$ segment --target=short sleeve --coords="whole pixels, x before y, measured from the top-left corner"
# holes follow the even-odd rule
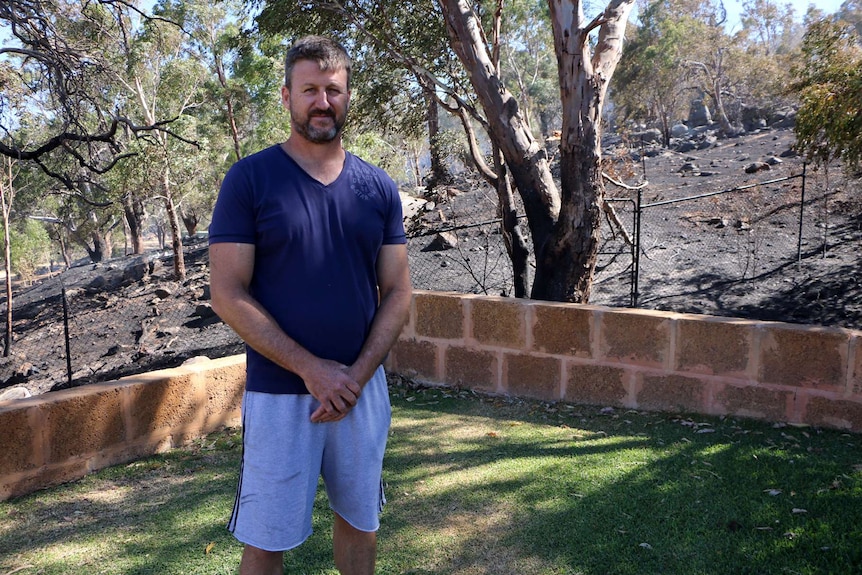
[[[211,222],[209,228],[209,243],[255,243],[255,216],[253,192],[253,187],[243,163],[239,162],[233,165],[228,171],[224,179],[214,208]]]
[[[407,244],[403,220],[403,210],[400,195],[398,191],[397,186],[393,180],[387,176],[386,178],[387,186],[387,193],[389,200],[389,208],[385,225],[383,240],[383,245],[398,244]]]

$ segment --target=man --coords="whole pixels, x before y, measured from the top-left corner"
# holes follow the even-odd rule
[[[243,460],[236,501],[229,528],[244,546],[240,575],[281,575],[284,552],[301,544],[311,535],[311,512],[319,478],[322,474],[334,516],[333,549],[336,566],[343,575],[370,575],[374,572],[379,511],[385,502],[381,479],[382,461],[390,420],[390,406],[382,362],[406,321],[411,292],[400,200],[395,184],[386,174],[342,149],[342,131],[349,107],[351,62],[343,47],[328,38],[314,36],[299,39],[287,53],[281,101],[290,114],[291,130],[288,140],[237,162],[225,177],[210,227],[211,294],[214,309],[247,343],[247,381],[243,404]]]

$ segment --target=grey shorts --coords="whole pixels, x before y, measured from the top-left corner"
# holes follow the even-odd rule
[[[385,374],[381,366],[364,388],[357,404],[344,419],[333,423],[311,423],[309,418],[319,404],[311,395],[287,395],[246,392],[243,399],[243,456],[235,504],[228,528],[240,542],[268,551],[285,551],[301,544],[312,534],[312,510],[317,491],[319,476],[323,477],[331,509],[358,530],[370,532],[379,529],[379,514],[385,502],[382,480],[382,464],[391,418],[391,411]]]

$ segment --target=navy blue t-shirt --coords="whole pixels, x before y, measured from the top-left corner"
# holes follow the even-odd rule
[[[347,152],[341,176],[329,185],[324,185],[308,175],[278,144],[235,163],[225,176],[209,228],[209,244],[224,242],[255,244],[255,259],[250,294],[271,314],[286,333],[313,354],[349,365],[355,361],[368,333],[378,305],[376,262],[381,245],[406,243],[400,198],[395,184],[384,171]],[[247,346],[247,389],[253,391],[296,394],[309,392],[299,376],[278,366]]]

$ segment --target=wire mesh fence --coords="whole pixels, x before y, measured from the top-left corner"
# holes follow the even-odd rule
[[[606,200],[590,303],[619,307],[629,307],[862,327],[862,313],[858,301],[859,287],[822,284],[840,268],[843,277],[859,277],[859,270],[840,267],[862,247],[862,219],[858,205],[848,207],[847,195],[829,187],[822,174],[815,178],[804,167],[779,177],[746,180],[743,184],[716,189],[716,181],[702,188],[686,184],[673,189],[640,188]],[[512,295],[512,270],[500,231],[500,220],[488,218],[495,213],[496,197],[487,192],[479,200],[456,196],[433,206],[432,228],[410,234],[409,245],[413,286],[429,290]],[[809,284],[809,298],[824,299],[817,311],[801,298],[791,302],[794,290]]]
[[[214,314],[209,303],[207,245],[198,243],[185,249],[187,276],[181,283],[174,280],[173,259],[169,254],[158,253],[75,267],[43,280],[37,285],[22,288],[13,293],[11,330],[7,330],[0,362],[0,388],[26,384],[27,391],[38,393],[179,365],[195,356],[220,357],[239,352],[244,348],[237,335]]]

